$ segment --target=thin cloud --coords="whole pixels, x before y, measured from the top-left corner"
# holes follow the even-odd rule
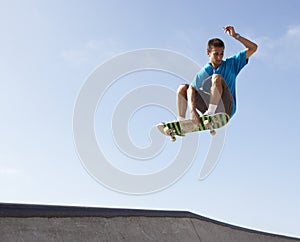
[[[113,56],[117,54],[118,53],[123,51],[119,44],[114,41],[115,40],[109,39],[108,39],[100,41],[90,40],[84,43],[81,48],[75,49],[67,49],[62,51],[61,56],[62,58],[71,63],[75,65],[79,65],[84,64],[90,61],[95,59],[99,60],[103,60]]]
[[[283,66],[283,63],[288,62],[290,66],[298,66],[300,61],[300,56],[294,53],[300,44],[300,25],[296,26],[290,26],[284,34],[284,35],[276,39],[266,36],[257,38],[257,40],[259,47],[257,54],[254,55],[258,58],[265,62],[269,63],[272,65],[278,65]]]
[[[87,50],[85,49],[80,49],[76,50],[64,50],[61,55],[65,60],[74,64],[79,65],[86,62],[88,59],[88,54],[89,54]]]
[[[20,174],[20,171],[16,169],[10,168],[3,168],[5,169],[0,169],[0,174],[1,176],[6,175],[16,175]]]

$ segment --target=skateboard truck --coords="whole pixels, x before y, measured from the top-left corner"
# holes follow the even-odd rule
[[[203,122],[206,127],[210,130],[210,134],[213,135],[217,134],[216,133],[216,132],[212,126],[211,122],[208,121],[210,120],[204,120],[204,122]]]
[[[170,136],[170,140],[173,142],[177,141],[176,140],[175,134],[175,130],[173,129],[167,128],[169,127],[164,127],[164,133],[169,136]]]

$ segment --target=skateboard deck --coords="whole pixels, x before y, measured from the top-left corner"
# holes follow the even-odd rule
[[[211,135],[215,135],[216,133],[215,129],[221,128],[227,124],[230,118],[226,113],[217,113],[213,115],[204,116],[200,117],[200,124],[198,125],[194,124],[194,122],[190,119],[185,120],[181,121],[176,121],[164,123],[160,123],[156,125],[159,131],[165,135],[170,136],[172,141],[176,141],[176,136],[183,136],[186,134],[193,132],[208,130],[210,130]]]

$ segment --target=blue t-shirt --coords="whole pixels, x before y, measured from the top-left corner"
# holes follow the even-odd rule
[[[231,117],[233,116],[236,111],[236,78],[238,74],[241,70],[247,63],[246,54],[246,50],[244,50],[234,55],[223,60],[221,65],[216,69],[214,69],[210,63],[206,64],[197,74],[194,79],[191,85],[194,86],[197,91],[202,88],[203,82],[214,74],[218,74],[222,75],[228,86],[231,93],[233,99],[232,102],[232,112]]]

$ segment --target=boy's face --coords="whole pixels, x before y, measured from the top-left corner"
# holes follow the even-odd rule
[[[224,47],[213,47],[210,52],[209,50],[207,53],[210,59],[210,62],[213,66],[215,68],[219,67],[222,63],[223,58],[224,54]]]

